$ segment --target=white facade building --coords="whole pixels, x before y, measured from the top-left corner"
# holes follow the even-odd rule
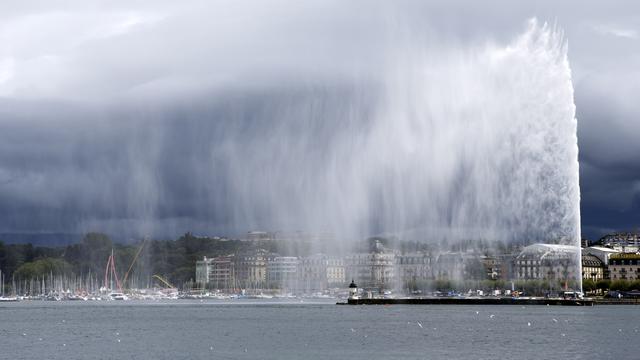
[[[515,259],[515,271],[516,279],[523,280],[544,280],[563,283],[581,278],[580,269],[580,248],[575,246],[551,244],[534,244],[524,248]]]
[[[297,257],[275,257],[269,261],[267,265],[267,274],[268,282],[271,288],[275,287],[282,289],[295,289],[297,280],[299,262]]]
[[[331,257],[327,259],[326,275],[327,281],[327,287],[341,287],[345,285],[347,281],[346,277],[344,261],[342,258],[333,258]]]
[[[433,278],[432,258],[429,254],[420,252],[410,253],[395,256],[396,275],[398,276],[400,284],[415,284],[420,281],[431,279]]]
[[[207,287],[217,289],[231,289],[235,287],[235,273],[233,256],[224,256],[212,258],[207,258],[205,255],[204,259],[196,262],[196,282]]]

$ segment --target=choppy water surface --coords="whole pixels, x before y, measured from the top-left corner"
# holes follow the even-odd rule
[[[168,303],[132,302],[28,302],[0,304],[0,359],[317,359],[485,359],[508,358],[531,359],[634,358],[637,354],[637,341],[640,337],[640,308],[629,306],[600,306],[585,308],[528,306],[337,306],[332,303],[230,302],[177,301]]]

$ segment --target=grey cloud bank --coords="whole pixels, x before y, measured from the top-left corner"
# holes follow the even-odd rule
[[[640,85],[640,44],[637,36],[640,10],[634,2],[591,3],[579,2],[520,4],[509,2],[468,3],[462,2],[305,2],[279,1],[242,3],[229,1],[176,3],[170,2],[38,2],[9,1],[0,17],[0,232],[77,232],[99,230],[129,236],[144,234],[171,236],[188,231],[235,234],[257,227],[294,226],[286,223],[270,224],[268,202],[239,203],[230,194],[268,178],[229,183],[227,173],[235,170],[239,176],[259,174],[259,169],[246,170],[242,161],[229,168],[230,144],[247,144],[247,151],[258,149],[255,143],[309,150],[309,163],[328,155],[312,152],[325,146],[323,134],[335,128],[367,125],[344,122],[353,116],[347,103],[376,104],[376,87],[394,56],[419,39],[428,53],[446,53],[449,48],[474,48],[490,42],[507,43],[523,31],[526,21],[533,16],[555,23],[566,31],[575,89],[580,151],[583,233],[592,238],[610,230],[636,228],[640,219],[640,125],[637,95]],[[332,117],[317,128],[316,142],[304,146],[293,143],[272,144],[265,119],[279,117],[275,103],[292,105],[281,118],[311,117],[315,106]],[[260,151],[238,157],[259,159]],[[290,126],[312,126],[311,119]]]

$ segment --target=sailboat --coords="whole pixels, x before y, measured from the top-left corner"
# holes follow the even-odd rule
[[[12,296],[6,297],[4,293],[4,275],[1,270],[0,273],[0,302],[15,302],[19,300],[17,296]]]
[[[115,267],[115,259],[114,254],[112,248],[112,252],[108,259],[105,271],[104,284],[103,288],[101,288],[104,292],[109,291],[109,293],[107,296],[107,300],[130,300],[124,293],[122,289],[122,285],[117,275]],[[113,287],[114,279],[118,291],[114,291]]]

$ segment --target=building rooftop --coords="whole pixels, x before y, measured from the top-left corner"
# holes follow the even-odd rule
[[[596,250],[604,252],[613,253],[619,253],[619,251],[611,248],[600,246],[592,246],[585,249],[591,249]]]
[[[537,257],[541,259],[548,257],[554,256],[560,256],[565,257],[569,255],[573,255],[577,254],[580,248],[576,246],[553,244],[547,244],[540,243],[527,246],[521,251],[518,257],[524,257],[533,256]]]
[[[604,264],[600,259],[593,255],[583,254],[582,257],[582,264],[583,266],[596,267],[600,267],[604,266]]]

